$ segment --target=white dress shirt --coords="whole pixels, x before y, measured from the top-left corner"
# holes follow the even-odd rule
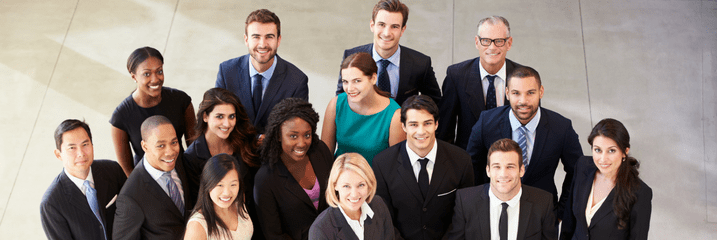
[[[432,173],[436,162],[437,146],[437,141],[434,140],[434,143],[432,148],[429,152],[425,157],[421,157],[416,153],[408,146],[408,141],[406,144],[407,153],[417,181],[418,181],[419,174],[421,169],[421,163],[417,161],[422,158],[426,158],[429,160],[426,166],[426,168],[428,175],[429,184],[432,177]]]
[[[495,74],[491,74],[487,72],[479,61],[479,67],[481,79],[483,90],[484,103],[488,101],[486,98],[489,85],[489,82],[487,78],[488,75],[496,75],[496,78],[494,80],[494,84],[496,96],[496,107],[504,106],[505,102],[505,96],[507,76],[506,70],[506,66],[505,62],[499,71]]]
[[[162,177],[165,172],[157,169],[150,165],[147,160],[143,156],[144,165],[146,170],[149,174],[159,185],[171,199],[171,197],[169,194],[169,190],[167,187],[167,181]],[[171,172],[172,179],[177,186],[183,203],[185,203],[184,197],[184,193],[181,181],[177,174],[176,169],[172,169]]]
[[[522,186],[517,195],[508,201],[505,202],[508,204],[507,212],[508,216],[508,228],[507,232],[508,236],[507,240],[516,240],[519,221],[520,199],[522,195]],[[490,215],[490,222],[491,240],[500,240],[499,229],[499,225],[500,217],[502,210],[502,205],[503,201],[499,199],[493,194],[492,189],[489,188],[488,193],[489,197]]]
[[[83,195],[86,195],[86,188],[84,185],[84,181],[87,180],[90,182],[91,187],[96,189],[95,186],[91,168],[91,166],[90,165],[88,176],[84,179],[80,179],[72,175],[65,169],[62,169],[65,173],[74,184],[79,188]]]
[[[537,126],[540,120],[541,116],[541,109],[539,106],[535,116],[535,117],[525,125],[528,131],[528,137],[526,141],[527,147],[528,165],[532,159],[532,155],[534,144],[534,142],[536,135]],[[510,109],[509,116],[512,132],[512,139],[517,142],[521,134],[520,130],[518,128],[522,126],[519,120],[516,118],[512,109]]]
[[[374,213],[368,204],[364,200],[364,202],[361,206],[361,214],[359,220],[353,220],[345,213],[340,204],[338,206],[342,214],[345,218],[347,222],[357,236],[359,240],[364,240],[364,223],[368,216],[373,219]]]

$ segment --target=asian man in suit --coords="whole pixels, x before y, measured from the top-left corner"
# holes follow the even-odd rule
[[[407,47],[399,45],[399,41],[405,29],[409,11],[407,6],[398,0],[380,0],[374,7],[370,24],[370,28],[373,34],[373,43],[368,44],[345,50],[342,60],[356,52],[363,52],[370,53],[378,66],[378,77],[376,85],[382,90],[391,94],[392,98],[400,105],[410,96],[420,94],[430,96],[436,104],[440,101],[441,93],[431,63],[430,57]],[[340,73],[336,93],[337,95],[344,92]]]
[[[468,152],[472,157],[474,166],[482,166],[486,164],[487,151],[489,146],[498,139],[509,138],[519,143],[523,152],[523,159],[526,170],[525,176],[521,179],[524,184],[542,189],[553,194],[558,218],[562,216],[565,204],[569,195],[576,161],[583,155],[576,132],[573,128],[570,120],[555,112],[539,106],[544,90],[538,72],[529,67],[519,67],[508,77],[506,94],[510,104],[483,112],[473,128],[467,147]],[[554,177],[559,161],[563,164],[566,173],[563,183],[559,202]],[[480,169],[476,169],[476,182],[488,182],[488,176]]]
[[[223,88],[235,93],[243,105],[250,120],[260,134],[264,134],[264,129],[270,112],[277,103],[286,98],[300,98],[308,101],[308,77],[294,65],[279,57],[276,53],[281,41],[281,27],[279,18],[272,12],[266,9],[254,10],[247,18],[246,22],[244,38],[249,54],[236,58],[228,60],[220,64],[215,87]]]
[[[377,180],[377,194],[383,198],[391,214],[394,225],[398,230],[401,236],[406,239],[442,239],[449,227],[455,201],[455,190],[473,186],[473,172],[470,157],[464,150],[435,138],[435,131],[437,126],[438,108],[431,98],[424,95],[410,96],[404,103],[401,109],[401,120],[403,129],[407,135],[407,140],[397,144],[379,153],[374,159],[373,169]]]
[[[92,138],[89,126],[84,122],[74,119],[69,119],[62,122],[54,132],[56,147],[54,151],[56,158],[62,162],[64,169],[55,179],[48,188],[43,197],[40,208],[42,225],[48,239],[111,239],[116,207],[115,200],[126,179],[125,175],[117,162],[108,160],[94,160]]]
[[[507,76],[511,74],[513,70],[521,65],[505,58],[512,45],[512,38],[510,34],[510,26],[507,20],[500,16],[492,16],[480,20],[478,24],[478,31],[475,37],[475,45],[479,52],[479,57],[461,62],[448,67],[447,74],[442,87],[443,95],[439,104],[440,114],[440,123],[437,132],[438,138],[466,149],[471,129],[478,120],[482,111],[488,110],[508,104],[504,92]]]
[[[179,153],[179,143],[171,123],[165,116],[156,115],[146,119],[141,126],[142,140],[141,144],[145,152],[143,159],[138,164],[128,178],[118,197],[113,235],[114,239],[182,239],[187,221],[196,200],[196,194],[187,187],[188,183],[184,165]]]
[[[515,239],[519,240],[530,239],[557,239],[557,232],[551,194],[543,190],[522,184],[521,179],[525,173],[520,146],[515,141],[506,138],[498,140],[492,144],[488,152],[488,162],[485,168],[486,174],[491,178],[490,182],[479,186],[458,190],[456,195],[455,212],[453,216],[451,229],[447,235],[447,239],[455,240],[464,239],[487,239],[500,240]]]

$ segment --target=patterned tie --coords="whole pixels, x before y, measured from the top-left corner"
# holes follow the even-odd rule
[[[502,209],[501,214],[499,220],[499,232],[500,240],[507,240],[508,220],[507,211],[508,205],[505,201],[502,204]]]
[[[169,195],[172,200],[179,210],[182,215],[184,214],[184,204],[182,201],[179,190],[176,184],[172,178],[171,176],[171,172],[166,172],[161,176],[164,177],[167,181],[167,185],[166,183],[167,188],[169,191]]]
[[[253,80],[252,80],[254,84],[253,91],[253,107],[255,114],[257,114],[262,101],[262,93],[263,89],[262,80],[262,76],[261,74],[257,74],[253,76]]]
[[[522,125],[519,129],[520,133],[518,139],[518,143],[522,150],[523,160],[523,165],[527,167],[529,161],[528,160],[528,151],[527,147],[528,135],[528,131],[526,127]]]
[[[489,83],[486,96],[486,110],[489,110],[496,107],[497,105],[496,98],[496,94],[494,85],[494,81],[496,77],[496,75],[487,75],[486,77]]]
[[[93,188],[88,180],[85,180],[83,184],[84,185],[86,189],[86,193],[85,193],[88,203],[96,218],[98,219],[102,226],[103,234],[104,239],[106,239],[105,227],[100,215],[98,201],[96,195],[96,190]]]
[[[387,91],[390,95],[391,91],[391,86],[390,79],[388,75],[387,68],[391,62],[385,59],[383,59],[378,62],[381,64],[381,68],[379,72],[378,81],[378,87],[383,91]]]
[[[427,171],[426,167],[427,167],[428,160],[427,158],[423,158],[418,160],[421,164],[421,168],[419,172],[418,181],[421,192],[424,198],[425,199],[428,193],[429,184],[429,180]]]

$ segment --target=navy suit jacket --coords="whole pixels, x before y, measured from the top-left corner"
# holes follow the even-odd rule
[[[483,93],[482,78],[485,77],[480,75],[479,58],[474,58],[449,66],[447,70],[447,74],[442,86],[443,96],[439,105],[440,115],[438,128],[436,133],[438,138],[447,142],[452,143],[464,149],[466,149],[472,128],[480,117],[481,112],[485,110],[485,103]],[[506,66],[506,77],[510,75],[514,69],[522,66],[506,58],[505,64]],[[496,89],[496,91],[505,91],[505,89]],[[509,105],[507,98],[504,104]]]
[[[223,88],[233,92],[240,100],[246,111],[247,115],[259,133],[264,133],[264,128],[267,122],[268,116],[274,106],[283,99],[292,97],[296,98],[300,98],[308,101],[308,77],[294,65],[284,60],[277,55],[275,57],[277,64],[273,74],[264,92],[261,105],[257,113],[254,111],[253,106],[252,91],[249,64],[250,58],[249,54],[240,57],[228,60],[220,64],[215,87]]]
[[[181,155],[179,153],[175,167],[181,181],[184,194],[184,203],[185,207],[183,216],[170,197],[148,173],[144,165],[144,161],[140,161],[130,175],[118,196],[117,205],[113,235],[114,239],[183,239],[186,223],[190,216],[196,201],[197,196],[188,186],[189,182],[186,175]]]
[[[612,239],[616,240],[629,239],[647,239],[651,215],[651,202],[653,194],[651,188],[641,180],[639,188],[635,190],[637,199],[631,209],[628,225],[625,229],[617,229],[617,217],[613,209],[615,189],[610,192],[601,206],[594,215],[589,226],[587,224],[585,213],[589,196],[597,169],[591,156],[584,156],[578,162],[576,168],[576,173],[572,188],[574,188],[566,205],[560,239]]]
[[[316,218],[311,227],[309,233],[309,240],[358,240],[358,237],[346,220],[340,209],[336,207],[330,207],[325,210]],[[369,206],[374,213],[374,217],[367,217],[363,223],[364,231],[364,239],[387,239],[385,240],[401,239],[393,225],[389,211],[386,205],[379,195],[375,195]]]
[[[541,118],[537,126],[532,155],[522,180],[524,184],[545,190],[553,194],[558,216],[562,217],[564,207],[570,192],[570,188],[576,162],[583,155],[577,135],[573,128],[570,120],[551,110],[541,107]],[[512,139],[512,131],[508,114],[510,114],[510,105],[505,105],[482,113],[472,130],[467,149],[473,160],[473,164],[476,174],[476,183],[488,183],[489,179],[486,174],[485,167],[487,163],[487,153],[489,148],[495,141],[505,138]],[[563,164],[566,175],[563,183],[561,196],[559,202],[554,177],[559,161]]]
[[[458,190],[455,206],[455,213],[453,217],[451,229],[447,235],[447,239],[453,240],[458,239],[491,239],[490,212],[490,199],[488,193],[490,187],[490,183],[479,186]],[[552,197],[547,191],[532,187],[523,184],[520,204],[518,230],[516,239],[521,240],[557,239],[557,227],[555,224],[555,218],[552,201]]]
[[[410,162],[405,141],[388,148],[374,157],[372,169],[373,168],[377,181],[376,194],[384,199],[391,213],[394,225],[404,239],[441,239],[449,228],[455,202],[455,191],[459,189],[473,186],[473,174],[470,157],[464,150],[438,139],[437,151],[435,164],[429,186],[428,197],[424,200],[416,177]]]
[[[394,100],[400,105],[409,97],[414,95],[418,95],[419,92],[432,98],[437,105],[441,98],[441,93],[431,63],[430,57],[419,52],[404,46],[400,46],[401,50],[399,76],[399,86]],[[368,44],[345,50],[342,60],[354,53],[361,52],[372,54],[372,50],[373,44]],[[341,80],[341,73],[340,71],[337,87],[336,95],[344,92]]]
[[[85,196],[81,191],[63,171],[55,179],[48,188],[43,197],[40,208],[42,225],[48,239],[104,239],[102,226],[95,216],[90,207]],[[126,180],[126,176],[117,162],[108,160],[94,160],[91,167],[101,217],[105,223],[107,239],[111,239],[116,205],[113,203],[107,207],[110,201],[117,196]]]

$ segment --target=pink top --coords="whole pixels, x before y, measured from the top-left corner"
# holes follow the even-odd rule
[[[307,194],[312,202],[315,208],[318,209],[319,200],[320,196],[320,188],[318,180],[318,176],[315,180],[315,183],[312,189],[303,189]]]

